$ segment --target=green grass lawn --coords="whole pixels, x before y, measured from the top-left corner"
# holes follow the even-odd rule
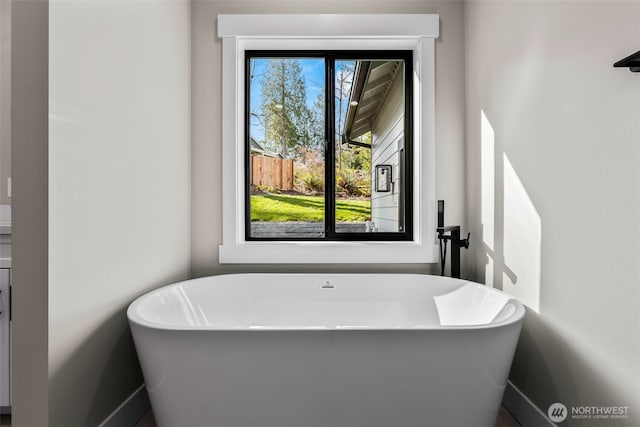
[[[251,195],[251,221],[281,222],[296,221],[319,222],[324,220],[324,197],[312,196],[283,195],[269,194],[265,195]],[[336,221],[341,222],[365,222],[371,215],[370,200],[337,200],[336,205]]]

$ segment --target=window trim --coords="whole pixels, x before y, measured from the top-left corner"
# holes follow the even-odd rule
[[[374,51],[330,50],[298,51],[272,50],[264,51],[245,50],[245,97],[244,121],[245,125],[245,180],[244,189],[245,242],[264,241],[280,242],[297,241],[303,242],[310,241],[413,241],[413,179],[408,179],[413,177],[413,98],[412,59],[413,51],[409,50]],[[249,149],[250,145],[250,135],[246,130],[250,128],[250,94],[248,90],[250,83],[247,67],[253,58],[272,58],[317,58],[325,61],[325,112],[325,126],[326,137],[325,158],[325,198],[324,211],[325,235],[321,237],[303,237],[286,239],[274,237],[251,237],[249,229],[251,222],[250,199],[250,172],[251,162]],[[400,211],[408,214],[400,220],[405,226],[405,230],[396,232],[356,233],[336,232],[335,206],[336,201],[335,182],[335,164],[336,160],[334,126],[335,97],[329,95],[334,91],[330,76],[337,61],[350,59],[392,60],[401,60],[405,61],[404,76],[404,135],[401,140],[408,142],[409,149],[405,151],[410,167],[404,169],[404,174],[401,179],[402,189],[399,193],[403,203],[407,202],[407,206],[399,206]],[[370,56],[367,52],[376,52]]]
[[[218,34],[222,41],[222,116],[223,241],[219,248],[219,263],[430,263],[437,262],[436,232],[435,159],[435,43],[439,30],[439,15],[403,14],[382,14],[378,15],[218,15]],[[413,135],[414,139],[413,180],[413,216],[414,220],[413,241],[246,241],[244,220],[245,202],[244,98],[245,50],[413,50]]]

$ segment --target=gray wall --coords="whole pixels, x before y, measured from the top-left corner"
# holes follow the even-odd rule
[[[48,410],[47,376],[48,370],[48,145],[48,1],[14,0],[12,4],[12,134],[13,150],[12,155],[14,195],[13,199],[12,298],[12,375],[13,426],[20,427],[46,426]]]
[[[10,204],[10,199],[7,190],[7,180],[11,175],[11,96],[11,1],[0,1],[0,204]]]
[[[320,1],[306,0],[278,0],[266,2],[238,0],[234,1],[212,1],[194,0],[192,4],[192,244],[192,274],[196,277],[228,272],[249,271],[324,271],[341,272],[345,271],[426,272],[436,271],[435,265],[296,265],[241,265],[218,265],[218,246],[222,240],[221,110],[221,42],[217,37],[216,18],[221,13],[440,13],[441,35],[436,44],[436,137],[437,175],[436,197],[447,199],[447,223],[461,223],[464,219],[464,179],[461,170],[464,160],[464,5],[462,1],[424,1],[402,0],[398,1],[364,0]]]
[[[544,412],[554,401],[570,406],[629,405],[634,413],[627,422],[602,423],[568,420],[561,425],[639,425],[640,402],[640,312],[639,308],[640,254],[640,188],[637,184],[640,158],[640,75],[611,67],[614,62],[640,49],[640,2],[468,2],[466,11],[467,163],[468,222],[476,238],[474,266],[468,273],[480,281],[492,275],[496,287],[526,288],[539,294],[539,311],[528,310],[510,378]],[[486,118],[483,132],[482,113]]]
[[[143,383],[126,316],[127,306],[138,296],[154,288],[189,277],[190,241],[190,195],[189,191],[190,135],[190,7],[188,1],[79,1],[51,1],[49,13],[49,173],[49,258],[48,378],[49,426],[71,427],[94,426],[101,422]]]

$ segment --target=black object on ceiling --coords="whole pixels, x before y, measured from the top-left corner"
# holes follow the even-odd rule
[[[615,63],[613,67],[629,67],[631,72],[640,72],[640,51],[639,51]]]

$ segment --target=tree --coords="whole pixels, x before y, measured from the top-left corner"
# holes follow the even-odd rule
[[[318,92],[318,94],[311,110],[310,125],[310,148],[316,150],[320,150],[324,157],[324,143],[326,139],[325,134],[325,95],[324,91]]]
[[[262,102],[262,112],[265,129],[265,137],[267,145],[286,158],[299,158],[307,148],[318,146],[322,136],[318,134],[316,111],[307,107],[306,84],[299,60],[287,58],[274,58],[268,60],[266,71],[261,79]]]
[[[344,132],[345,121],[354,73],[355,67],[355,61],[336,61],[336,69],[335,96],[336,100],[336,132],[335,139],[338,152],[338,170],[342,169],[342,136]]]

